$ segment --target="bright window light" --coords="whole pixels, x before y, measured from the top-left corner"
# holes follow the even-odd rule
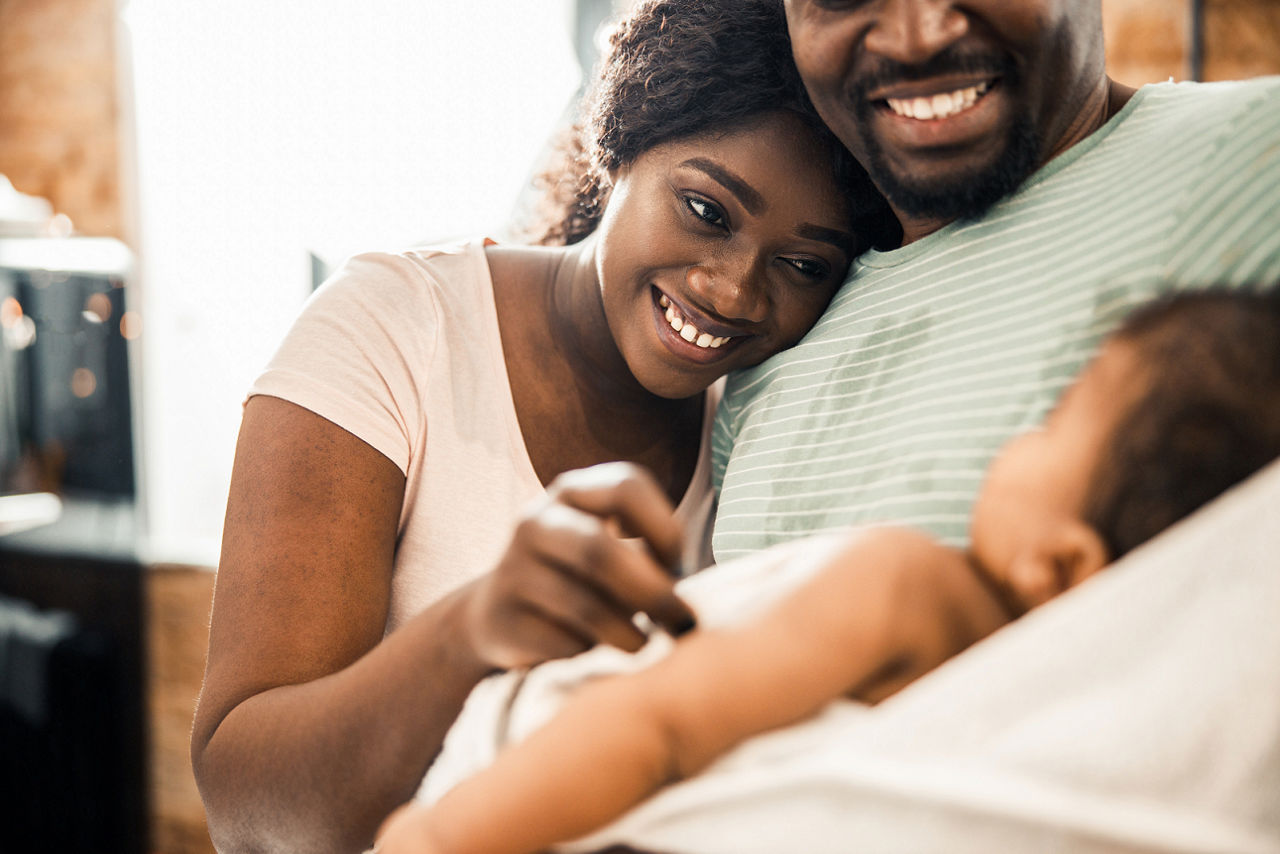
[[[355,252],[500,231],[527,181],[535,159],[569,108],[581,78],[572,47],[572,0],[443,2],[439,0],[131,0],[123,14],[132,67],[136,137],[138,234],[141,317],[143,498],[156,557],[207,562],[215,557],[243,394],[293,319],[311,287],[310,252],[332,264]]]

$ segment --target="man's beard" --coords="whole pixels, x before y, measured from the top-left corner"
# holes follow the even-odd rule
[[[985,71],[999,73],[1001,86],[1015,99],[1020,83],[1017,68],[1010,63],[986,57],[966,57],[943,53],[923,66],[912,67],[888,62],[861,83],[854,99],[856,119],[865,130],[863,142],[868,162],[864,165],[877,186],[899,211],[913,217],[947,220],[977,218],[993,205],[1016,190],[1038,166],[1043,142],[1025,108],[1019,108],[1005,136],[1003,148],[998,157],[988,165],[945,181],[912,179],[911,175],[899,175],[894,172],[876,136],[869,131],[875,105],[864,93],[885,83],[919,79],[947,72]]]

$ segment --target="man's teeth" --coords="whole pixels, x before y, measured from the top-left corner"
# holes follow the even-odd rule
[[[983,82],[976,85],[946,93],[939,93],[929,97],[919,97],[907,99],[886,98],[887,104],[898,115],[921,120],[943,119],[964,111],[973,106],[976,102],[989,89],[989,83]]]
[[[693,343],[702,348],[718,349],[728,341],[730,337],[716,337],[704,332],[700,332],[694,325],[683,318],[665,295],[660,295],[659,302],[660,306],[665,308],[665,317],[670,326],[686,341]]]

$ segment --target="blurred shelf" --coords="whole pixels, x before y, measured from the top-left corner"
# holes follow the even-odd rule
[[[0,537],[55,523],[61,515],[63,505],[58,496],[45,492],[0,495]]]

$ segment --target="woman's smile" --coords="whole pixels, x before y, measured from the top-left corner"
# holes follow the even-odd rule
[[[613,174],[612,192],[595,240],[596,284],[612,341],[631,376],[650,393],[667,398],[691,398],[727,372],[754,365],[798,340],[816,320],[843,279],[853,242],[848,204],[836,186],[820,140],[797,115],[773,110],[726,131],[676,138],[654,146]]]
[[[655,328],[662,343],[676,356],[702,364],[708,364],[725,358],[752,334],[713,320],[677,298],[673,298],[654,285],[651,289],[655,311]]]

